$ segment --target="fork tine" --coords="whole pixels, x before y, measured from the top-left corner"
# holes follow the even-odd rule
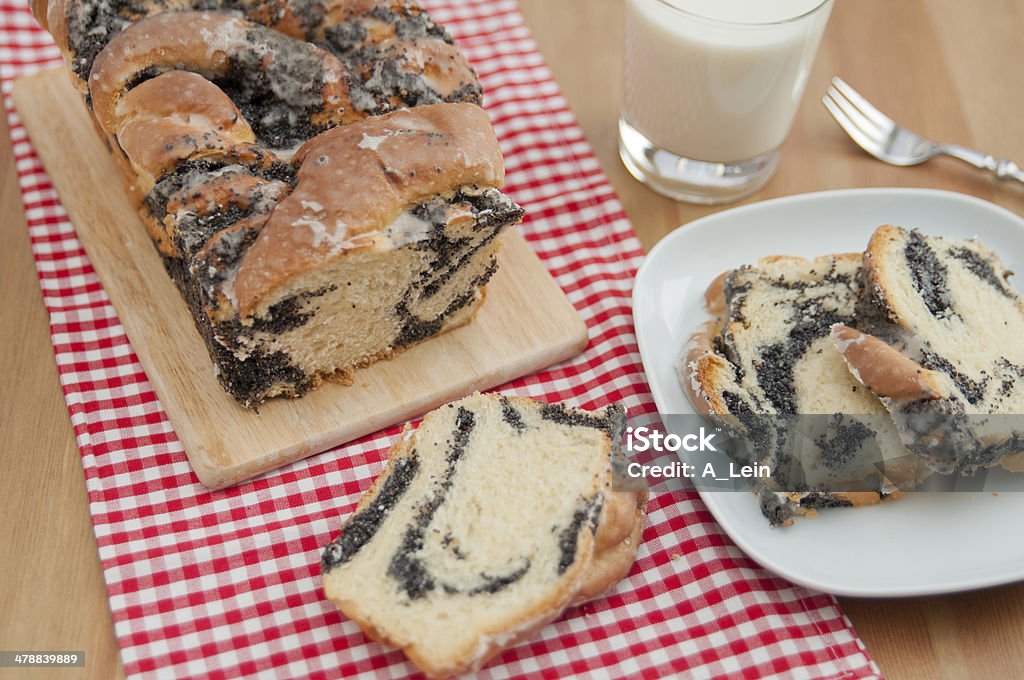
[[[860,128],[866,133],[876,138],[880,142],[885,139],[892,127],[881,127],[867,117],[851,102],[844,97],[842,93],[835,88],[830,86],[826,93],[841,110]]]
[[[822,98],[823,104],[842,129],[865,151],[874,156],[880,159],[881,146],[880,142],[874,137],[868,135],[850,119],[844,111],[840,109],[832,98],[826,96]]]
[[[897,125],[893,120],[875,107],[865,98],[847,83],[837,76],[832,78],[832,85],[847,99],[862,112],[865,117],[866,117],[879,127],[889,131]]]

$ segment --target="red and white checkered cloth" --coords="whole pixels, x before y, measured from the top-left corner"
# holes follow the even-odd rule
[[[0,76],[34,255],[64,393],[81,452],[94,527],[126,674],[169,677],[328,677],[366,673],[400,677],[416,672],[402,654],[370,641],[322,596],[319,555],[384,463],[384,453],[398,431],[397,426],[225,491],[211,492],[197,483],[173,430],[13,108],[10,93],[14,78],[59,63],[59,52],[21,4],[0,0]],[[652,497],[643,543],[631,573],[609,596],[568,613],[532,640],[506,652],[481,673],[489,677],[544,675],[845,678],[878,676],[878,670],[834,600],[774,577],[745,557],[729,540],[695,494]],[[643,251],[512,0],[427,0],[428,8],[454,35],[484,82],[488,106],[506,157],[508,193],[528,210],[523,232],[586,321],[592,340],[582,356],[503,387],[504,391],[547,400],[568,400],[588,408],[621,398],[635,414],[654,411],[635,342],[630,307],[632,280]]]

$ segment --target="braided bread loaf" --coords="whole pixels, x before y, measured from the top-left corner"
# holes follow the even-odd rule
[[[246,407],[278,395],[299,396],[329,375],[350,382],[353,370],[469,320],[483,297],[483,287],[495,270],[501,232],[521,219],[522,209],[500,192],[504,174],[501,152],[485,111],[476,74],[444,30],[414,3],[394,0],[32,0],[35,14],[54,36],[103,136],[123,168],[148,230],[202,332],[223,387]]]

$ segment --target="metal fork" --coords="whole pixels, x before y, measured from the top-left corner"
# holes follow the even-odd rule
[[[996,159],[992,156],[963,146],[936,143],[900,126],[874,106],[839,77],[832,77],[832,83],[822,101],[834,119],[861,148],[880,160],[898,166],[907,166],[920,164],[939,155],[947,155],[964,161],[978,168],[991,171],[1000,179],[1014,179],[1024,183],[1024,171],[1013,161]]]

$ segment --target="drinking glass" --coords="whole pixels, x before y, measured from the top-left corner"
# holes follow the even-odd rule
[[[780,147],[788,134],[834,0],[627,0],[624,97],[619,124],[619,154],[629,173],[659,193],[678,200],[708,204],[725,203],[743,198],[763,187],[775,172]]]

